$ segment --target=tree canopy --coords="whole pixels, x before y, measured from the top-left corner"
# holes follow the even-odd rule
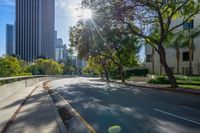
[[[109,52],[110,49],[104,50],[109,45],[108,41],[113,43],[113,40],[109,40],[105,37],[109,35],[109,31],[115,30],[114,34],[114,38],[118,41],[118,34],[132,35],[134,37],[138,37],[142,41],[149,45],[158,52],[162,66],[163,66],[173,88],[176,88],[177,86],[176,80],[167,63],[166,59],[165,46],[165,42],[170,39],[172,33],[185,23],[192,20],[194,16],[200,12],[200,4],[199,0],[147,0],[87,0],[82,0],[82,8],[88,8],[92,9],[93,13],[93,18],[90,20],[85,22],[81,21],[77,26],[78,30],[77,30],[75,39],[74,44],[80,44],[74,46],[78,46],[82,44],[88,44],[83,46],[87,49],[86,50],[91,48],[90,41],[92,37],[91,32],[87,29],[92,25],[99,35],[99,38],[102,38],[104,44],[103,50]],[[91,51],[95,52],[98,50],[88,50],[91,55]],[[174,23],[177,19],[181,20],[177,23]]]

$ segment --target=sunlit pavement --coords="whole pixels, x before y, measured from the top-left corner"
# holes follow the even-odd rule
[[[130,87],[117,84],[113,83],[108,84],[104,82],[97,78],[91,78],[75,77],[73,78],[68,78],[60,80],[56,80],[49,83],[48,85],[58,93],[70,102],[70,103],[84,118],[87,122],[93,126],[98,133],[106,133],[109,127],[117,125],[122,128],[122,133],[199,133],[200,129],[200,97],[196,95],[186,94],[150,89],[141,88],[137,87]]]

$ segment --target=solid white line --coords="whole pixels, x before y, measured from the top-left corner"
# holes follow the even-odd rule
[[[200,126],[200,122],[199,122],[186,118],[173,114],[169,113],[165,111],[164,111],[154,108],[153,110],[166,114],[174,117],[177,118],[190,122],[197,124],[199,124]]]

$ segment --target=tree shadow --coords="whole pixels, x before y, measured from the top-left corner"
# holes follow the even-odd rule
[[[192,118],[196,117],[198,121],[200,118],[200,114],[198,110],[194,109],[188,110],[179,105],[189,98],[189,102],[198,105],[199,103],[199,97],[187,98],[184,96],[168,92],[160,92],[156,90],[151,90],[131,87],[123,85],[117,85],[113,83],[107,84],[102,84],[102,82],[95,79],[90,83],[67,84],[63,87],[53,88],[57,94],[58,93],[70,102],[70,104],[100,133],[106,133],[108,128],[113,125],[120,125],[122,128],[122,132],[129,133],[129,132],[140,133],[149,133],[172,132],[198,132],[199,128],[199,125],[178,119],[155,111],[154,108],[162,109],[170,112],[174,112],[178,114],[187,114],[189,112]]]
[[[21,109],[13,121],[8,128],[7,132],[12,133],[33,132],[43,132],[54,133],[59,132],[59,130],[55,117],[55,115],[49,102],[49,100],[45,93],[42,91],[41,91],[35,94],[33,93],[22,107]],[[3,108],[9,108],[16,105],[17,104],[22,101],[18,100],[20,101],[15,101],[15,102]]]

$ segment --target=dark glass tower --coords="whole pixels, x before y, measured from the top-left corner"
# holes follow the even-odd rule
[[[46,58],[55,59],[55,55],[54,36],[54,30],[55,8],[55,0],[16,0],[16,55],[22,59],[31,62],[41,56]]]
[[[14,51],[14,25],[8,24],[6,26],[6,54],[11,56],[15,54]]]

